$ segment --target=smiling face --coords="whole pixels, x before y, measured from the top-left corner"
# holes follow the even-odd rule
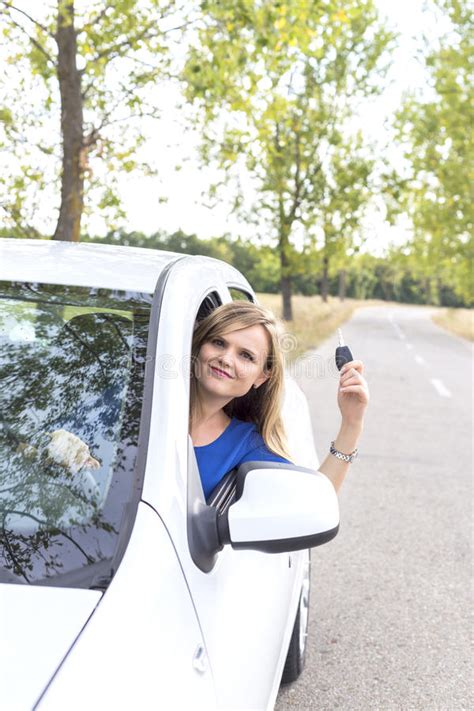
[[[222,399],[227,402],[236,397],[244,396],[253,386],[259,387],[269,376],[268,372],[264,372],[266,362],[269,354],[270,340],[267,332],[262,325],[258,324],[253,326],[230,331],[222,334],[213,336],[201,346],[195,366],[195,373],[201,397],[210,397]]]

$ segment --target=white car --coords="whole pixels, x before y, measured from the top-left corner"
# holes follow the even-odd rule
[[[234,267],[214,259],[145,249],[35,240],[0,239],[0,517],[0,708],[6,711],[78,711],[146,709],[256,710],[273,708],[280,684],[296,679],[303,667],[308,618],[310,549],[336,536],[339,522],[337,498],[330,481],[318,471],[307,402],[298,386],[287,376],[283,413],[293,457],[298,465],[251,462],[228,474],[205,501],[188,428],[190,351],[194,323],[218,305],[236,298],[256,299],[250,284]]]

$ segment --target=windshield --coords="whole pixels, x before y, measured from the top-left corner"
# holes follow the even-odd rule
[[[135,515],[141,488],[135,469],[140,418],[151,295],[78,287],[0,282],[0,582],[16,582],[104,589],[115,571],[128,539]]]

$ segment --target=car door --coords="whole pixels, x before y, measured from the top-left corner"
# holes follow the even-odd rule
[[[166,709],[208,711],[217,707],[211,671],[203,663],[204,648],[201,631],[183,574],[169,535],[156,513],[144,503],[140,502],[132,534],[123,559],[111,583],[90,619],[76,640],[69,640],[72,646],[37,706],[41,711],[82,711],[86,709],[112,709],[116,711]]]
[[[200,486],[199,474],[188,436],[189,377],[192,333],[196,315],[208,299],[225,302],[231,298],[225,282],[232,281],[251,293],[251,287],[238,272],[225,264],[203,258],[188,258],[175,264],[162,291],[154,361],[154,380],[149,384],[152,403],[150,415],[148,451],[143,497],[160,515],[172,538],[191,592],[201,626],[216,687],[218,709],[263,709],[272,705],[277,692],[298,602],[305,556],[300,553],[267,554],[255,551],[235,551],[228,545],[219,553],[212,569],[205,573],[196,565],[191,556],[188,542],[187,519],[189,487]]]

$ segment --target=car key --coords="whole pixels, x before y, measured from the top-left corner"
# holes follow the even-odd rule
[[[335,359],[338,370],[339,370],[348,362],[352,361],[353,357],[351,352],[348,346],[344,344],[344,342],[341,329],[337,329],[338,331],[339,345],[336,349],[335,355]]]

